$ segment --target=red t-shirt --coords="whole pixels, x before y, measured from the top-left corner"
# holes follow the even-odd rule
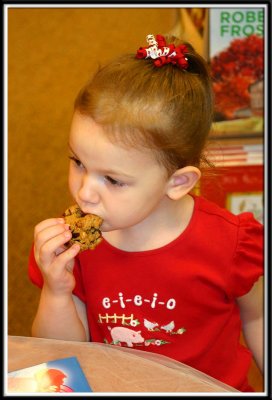
[[[74,272],[76,279],[76,286],[74,292],[86,305],[90,333],[92,341],[124,346],[162,354],[191,366],[242,391],[253,390],[248,386],[246,377],[251,361],[251,352],[239,343],[241,324],[236,298],[247,293],[263,273],[263,226],[253,218],[252,213],[243,213],[237,216],[200,197],[195,197],[194,211],[188,227],[177,239],[159,249],[140,252],[128,252],[117,249],[104,240],[94,251],[84,251],[76,257]],[[33,283],[42,286],[42,277],[31,251],[29,267],[29,275]]]

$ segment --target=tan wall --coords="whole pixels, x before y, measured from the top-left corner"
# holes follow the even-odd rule
[[[141,45],[146,45],[145,38],[147,34],[165,33],[171,30],[179,17],[178,9],[170,8],[44,8],[9,8],[8,13],[8,333],[12,335],[29,335],[31,323],[38,303],[39,290],[29,282],[27,274],[28,255],[32,243],[34,226],[43,219],[60,215],[70,202],[67,186],[67,141],[74,97],[81,86],[96,68],[99,62],[103,63],[117,54],[125,52],[135,52]]]

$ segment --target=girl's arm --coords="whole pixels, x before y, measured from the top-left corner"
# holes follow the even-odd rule
[[[263,303],[263,277],[261,277],[254,285],[250,291],[250,292],[243,296],[238,298],[237,302],[239,306],[243,327],[243,333],[246,343],[253,354],[256,364],[263,373],[263,345],[264,341],[263,332],[263,314],[264,310]]]
[[[75,286],[75,278],[73,274],[74,263],[74,259],[81,248],[76,244],[67,249],[64,245],[71,237],[71,232],[68,225],[64,224],[64,219],[53,219],[43,221],[35,227],[34,238],[34,253],[35,259],[43,275],[43,286],[37,313],[33,322],[32,331],[33,336],[67,340],[85,341],[89,339],[88,328],[85,306],[82,302],[73,295],[73,290]]]
[[[38,309],[32,327],[32,336],[64,340],[85,341],[89,341],[89,332],[85,306],[85,304],[75,296],[72,295],[68,296],[53,296],[45,286],[42,290]]]

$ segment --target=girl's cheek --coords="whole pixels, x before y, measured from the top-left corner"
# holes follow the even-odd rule
[[[80,186],[80,182],[79,178],[76,177],[74,173],[70,171],[69,173],[68,180],[68,185],[71,192],[75,192],[79,187]]]

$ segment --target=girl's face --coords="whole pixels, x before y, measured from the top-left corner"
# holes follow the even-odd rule
[[[102,127],[89,117],[75,112],[72,122],[69,142],[70,156],[69,179],[69,187],[73,197],[83,212],[97,214],[104,220],[101,230],[105,232],[120,229],[125,229],[131,227],[151,218],[164,204],[166,197],[166,190],[168,179],[165,168],[158,163],[150,150],[128,149],[113,143],[108,139]]]

